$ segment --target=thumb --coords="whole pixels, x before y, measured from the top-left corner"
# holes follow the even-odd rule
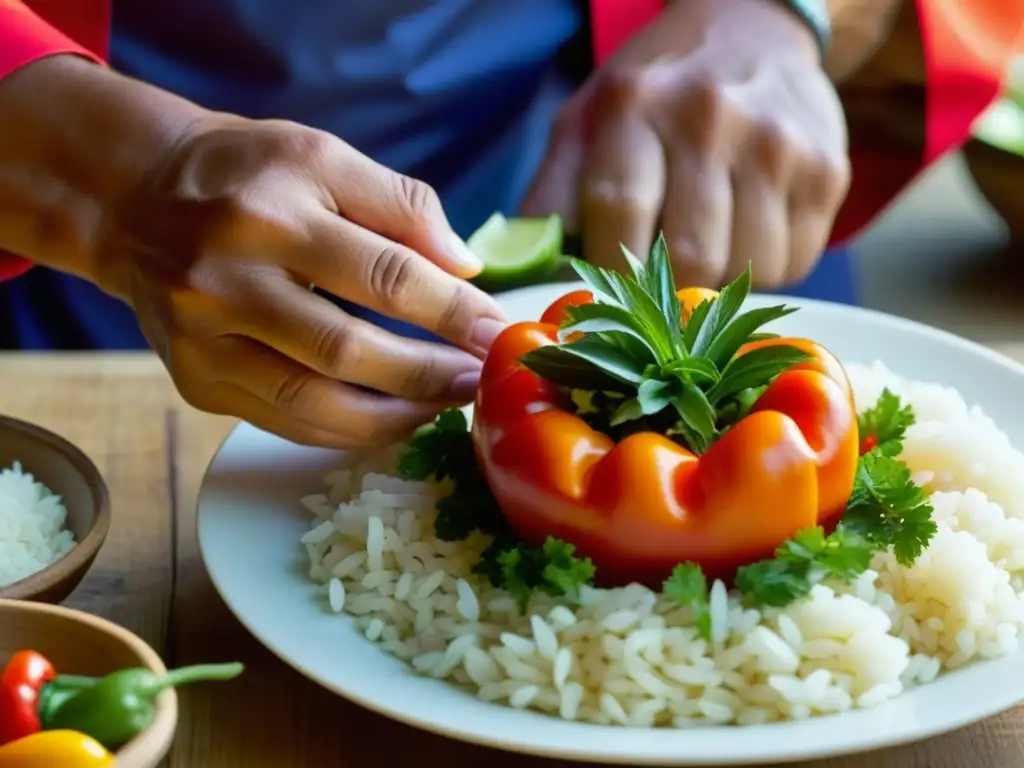
[[[525,216],[535,216],[559,214],[562,218],[565,231],[576,234],[579,230],[579,220],[578,204],[582,174],[586,153],[586,148],[583,122],[578,111],[573,106],[567,106],[553,128],[546,155],[537,171],[521,206],[521,213]]]

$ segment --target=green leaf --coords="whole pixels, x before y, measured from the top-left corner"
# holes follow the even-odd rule
[[[578,597],[579,589],[593,581],[595,569],[589,558],[581,558],[575,555],[575,546],[549,536],[541,547],[533,547],[509,540],[498,540],[487,550],[479,563],[474,568],[474,572],[487,575],[494,586],[505,589],[516,601],[521,611],[525,612],[534,593],[539,591],[555,596]]]
[[[662,590],[663,594],[683,606],[689,607],[696,627],[700,635],[706,640],[710,639],[711,631],[709,592],[707,580],[698,563],[687,562],[676,566],[667,580],[663,583]]]
[[[542,378],[558,386],[574,389],[597,391],[603,390],[629,392],[632,386],[604,369],[559,345],[546,345],[530,351],[520,357],[519,362]]]
[[[632,336],[645,347],[656,361],[660,361],[665,348],[651,339],[648,329],[636,313],[613,304],[595,303],[570,307],[566,311],[569,321],[560,331],[560,335],[567,336],[573,333],[595,334],[600,333],[618,333]]]
[[[614,427],[642,418],[644,414],[640,403],[637,398],[632,398],[619,404],[612,413],[609,419],[609,426]]]
[[[797,311],[796,307],[789,307],[780,305],[753,309],[735,318],[713,339],[704,354],[721,369],[731,361],[739,349],[750,340],[750,336],[759,328],[768,323]]]
[[[679,415],[682,423],[686,428],[684,433],[694,451],[699,454],[705,452],[717,434],[716,423],[716,412],[701,389],[692,383],[688,382],[682,382],[682,388],[678,395],[672,399],[672,403]]]
[[[645,266],[625,245],[620,243],[620,249],[632,273],[635,280],[639,283],[643,284],[645,272]]]
[[[681,319],[681,306],[677,295],[670,257],[663,233],[660,233],[651,250],[642,279],[645,289],[653,298],[663,314],[670,322],[674,341],[682,344]],[[684,347],[680,352],[684,354],[688,347]]]
[[[678,395],[680,381],[665,381],[654,379],[647,379],[640,384],[636,398],[643,415],[652,415],[659,412],[670,405],[674,397]]]
[[[716,340],[739,311],[749,293],[751,282],[751,272],[749,264],[740,277],[722,289],[711,305],[706,317],[702,322],[693,343],[688,345],[692,354],[711,358],[713,362],[717,362],[708,352],[712,344]],[[725,366],[725,359],[719,367]]]
[[[697,337],[707,318],[716,299],[709,300],[705,299],[692,310],[689,319],[684,325],[683,343],[686,349],[693,351],[695,347]]]
[[[644,371],[652,360],[652,356],[645,346],[634,347],[629,351],[625,351],[625,347],[596,336],[584,336],[584,337],[559,346],[559,348],[596,366],[623,382],[639,386],[644,380]],[[636,352],[641,352],[643,356],[638,356]]]
[[[908,428],[916,422],[916,416],[911,405],[903,405],[899,397],[886,388],[882,392],[873,407],[860,414],[858,418],[859,433],[861,442],[870,437],[876,441],[875,451],[888,456],[897,456],[902,450],[902,441]]]
[[[868,568],[875,550],[868,541],[855,533],[839,530],[826,537],[823,530],[819,527],[798,531],[792,538],[778,547],[773,557],[740,568],[737,572],[735,583],[740,592],[762,605],[782,607],[808,594],[814,585],[829,577],[851,582]]]
[[[881,453],[871,452],[860,457],[855,478],[854,487],[845,513],[842,518],[840,528],[859,535],[882,549],[890,547],[901,565],[911,565],[928,545],[938,528],[932,517],[933,509],[924,490],[915,484],[908,466],[898,459]]]
[[[745,390],[760,387],[770,382],[774,377],[795,365],[807,360],[811,357],[801,349],[787,345],[778,345],[756,349],[734,358],[724,369],[720,381],[707,392],[708,401],[714,405]]]
[[[613,273],[595,266],[581,259],[571,257],[570,262],[573,269],[595,294],[602,296],[607,300],[617,304],[621,304],[621,298],[616,291],[616,287],[609,281],[608,276]]]
[[[721,380],[721,375],[718,369],[706,358],[687,356],[664,366],[664,371],[672,374],[685,381],[691,381],[699,385],[714,384]]]

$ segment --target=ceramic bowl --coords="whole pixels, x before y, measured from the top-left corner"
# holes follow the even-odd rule
[[[109,497],[107,487],[95,464],[80,450],[61,437],[40,427],[0,415],[0,469],[10,468],[16,461],[21,463],[22,469],[62,498],[68,514],[66,525],[74,534],[76,545],[64,556],[44,569],[9,585],[0,587],[0,598],[22,599],[56,604],[64,600],[81,581],[93,563],[107,536],[111,520]]]
[[[166,668],[158,654],[142,640],[127,630],[103,619],[65,607],[27,601],[0,599],[0,666],[5,665],[12,654],[20,650],[35,650],[46,656],[60,673],[94,676],[102,676],[124,668],[144,667],[159,675],[166,674]],[[116,752],[117,768],[156,768],[168,752],[173,739],[178,717],[178,701],[174,690],[166,690],[157,698],[157,713],[152,723],[139,735]]]

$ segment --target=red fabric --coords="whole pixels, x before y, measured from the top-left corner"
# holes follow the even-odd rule
[[[0,79],[28,64],[46,56],[61,54],[78,54],[99,61],[101,56],[105,56],[109,42],[109,0],[33,0],[31,9],[17,0],[0,0]],[[29,270],[32,265],[30,261],[0,251],[0,281],[12,279]],[[44,17],[57,26],[50,25]]]

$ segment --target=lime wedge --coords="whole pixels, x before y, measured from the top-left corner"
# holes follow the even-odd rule
[[[554,274],[565,263],[562,255],[563,235],[561,218],[557,215],[541,218],[518,218],[508,219],[500,213],[494,213],[467,241],[468,248],[484,262],[484,269],[473,281],[489,290],[503,290],[539,282]]]
[[[985,143],[1013,154],[1024,155],[1024,110],[1011,98],[1003,98],[996,102],[976,123],[973,130],[974,137]]]

